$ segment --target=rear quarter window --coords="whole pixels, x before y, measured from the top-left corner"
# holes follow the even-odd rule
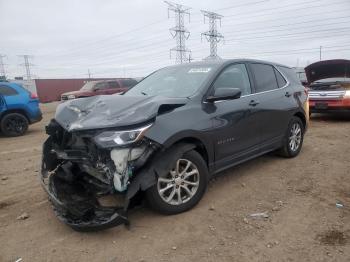
[[[0,94],[4,96],[11,96],[16,95],[19,93],[16,90],[8,86],[2,85],[0,85]]]
[[[293,69],[281,66],[277,66],[277,69],[281,71],[287,78],[289,81],[289,82],[297,84],[301,84],[301,80],[298,77],[296,73]]]
[[[279,88],[284,87],[287,83],[287,81],[285,79],[278,70],[274,69],[275,71],[277,81]]]

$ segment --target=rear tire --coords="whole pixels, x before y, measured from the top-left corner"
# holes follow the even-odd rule
[[[27,118],[22,114],[18,113],[11,113],[4,116],[1,121],[1,130],[4,135],[10,137],[14,137],[21,136],[27,131],[29,123]]]
[[[163,214],[171,215],[184,212],[192,208],[200,201],[206,190],[208,182],[208,171],[206,163],[198,152],[192,150],[183,154],[180,159],[177,160],[173,169],[169,171],[166,177],[159,177],[156,184],[154,185],[146,191],[146,198],[151,208]]]
[[[287,158],[292,158],[297,156],[300,152],[302,147],[304,135],[305,128],[300,118],[294,116],[289,123],[287,131],[283,140],[283,145],[279,152],[280,155]]]

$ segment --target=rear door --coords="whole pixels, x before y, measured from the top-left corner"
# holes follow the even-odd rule
[[[249,66],[254,78],[254,83],[255,89],[252,97],[258,116],[259,128],[261,132],[261,140],[262,150],[266,150],[270,147],[275,147],[280,144],[287,128],[290,117],[290,112],[293,108],[292,98],[292,94],[288,92],[288,82],[278,70],[272,65],[260,63],[250,63]]]

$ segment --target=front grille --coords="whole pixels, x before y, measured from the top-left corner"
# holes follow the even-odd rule
[[[323,91],[319,90],[321,91],[309,91],[309,99],[313,100],[332,100],[332,99],[336,100],[341,99],[344,97],[345,93],[345,91]]]

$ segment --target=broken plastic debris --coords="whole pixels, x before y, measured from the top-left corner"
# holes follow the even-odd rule
[[[263,212],[259,213],[256,213],[250,214],[250,217],[255,218],[269,218],[269,216],[267,212]]]
[[[18,215],[17,220],[24,220],[28,218],[29,218],[29,217],[28,213],[25,212],[23,213],[19,216]]]
[[[337,208],[342,208],[345,206],[341,203],[337,202],[336,205]]]

